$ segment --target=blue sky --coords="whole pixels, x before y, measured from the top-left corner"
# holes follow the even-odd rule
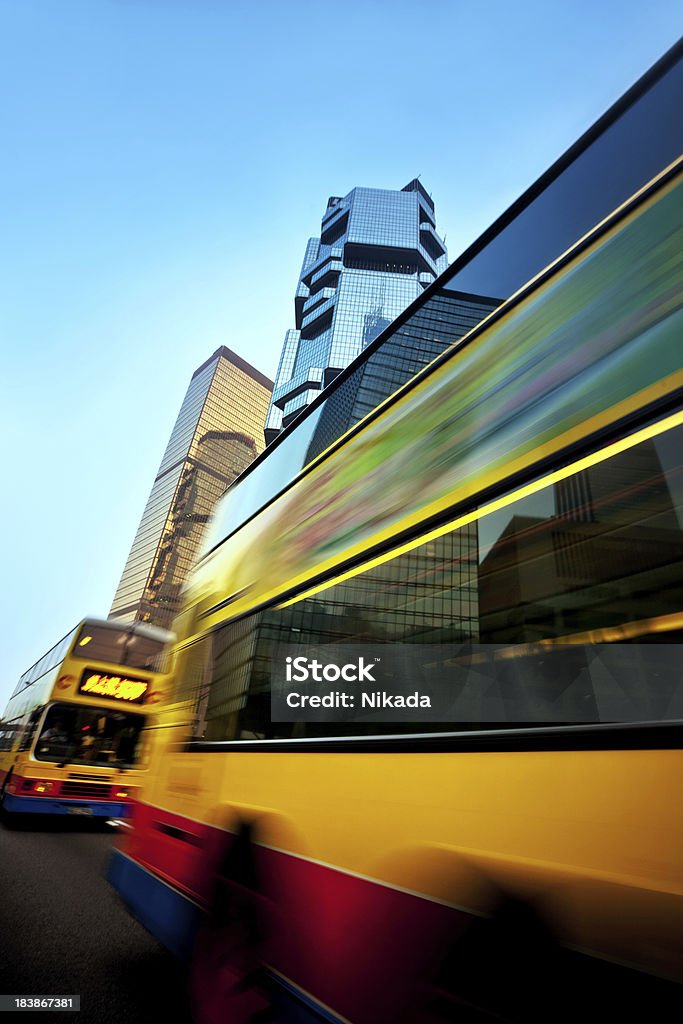
[[[435,199],[438,225],[453,259],[678,38],[683,20],[678,1],[572,3],[351,0],[342,5],[261,0],[0,0],[0,105],[2,221],[0,227],[0,411],[4,469],[1,507],[0,608],[5,636],[0,671],[0,712],[19,674],[85,614],[106,615],[170,430],[194,368],[224,343],[273,377],[285,330],[293,324],[293,294],[307,237],[317,233],[328,195],[343,195],[356,185],[399,188],[418,174]]]

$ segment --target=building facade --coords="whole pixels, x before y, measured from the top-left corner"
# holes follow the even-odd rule
[[[164,454],[111,607],[110,617],[127,621],[142,621],[168,628],[178,610],[182,585],[194,561],[205,526],[218,499],[232,482],[264,448],[263,426],[273,386],[271,381],[228,348],[222,346],[194,373]]]
[[[416,178],[399,191],[355,187],[346,197],[331,197],[321,223],[321,235],[308,241],[295,298],[295,329],[287,330],[266,425],[266,440],[269,444],[292,419],[399,315],[447,266],[446,246],[437,233],[433,200]]]

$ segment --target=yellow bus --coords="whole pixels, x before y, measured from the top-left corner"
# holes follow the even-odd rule
[[[143,624],[123,625],[112,620],[84,619],[22,675],[0,722],[0,806],[7,819],[26,814],[53,814],[112,818],[125,817],[142,781],[141,732],[146,718],[164,697],[168,681],[165,659],[171,633]]]
[[[150,771],[129,827],[110,863],[109,878],[133,914],[188,965],[194,1017],[201,1024],[269,1020],[353,1022],[576,1021],[587,1013],[597,1019],[658,1019],[680,998],[683,935],[683,823],[680,814],[682,694],[679,643],[683,640],[683,164],[679,158],[651,176],[506,301],[494,303],[495,290],[435,289],[433,310],[460,309],[486,294],[494,311],[415,377],[280,484],[284,454],[310,452],[341,387],[322,397],[224,496],[175,625],[174,692],[151,733]],[[322,664],[328,692],[353,693],[341,680],[386,658],[420,697],[440,699],[442,680],[452,680],[448,709],[439,719],[425,709],[302,706],[306,671]],[[276,702],[294,678],[290,715]],[[649,159],[630,120],[636,159]],[[601,185],[594,159],[588,205]],[[532,221],[533,245],[546,223]],[[642,123],[655,126],[651,103]]]

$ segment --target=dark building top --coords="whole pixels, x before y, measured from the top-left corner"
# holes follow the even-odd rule
[[[416,178],[400,190],[355,187],[345,197],[330,196],[322,218],[319,238],[309,238],[295,295],[295,327],[286,332],[265,430],[267,444],[297,415],[425,289],[448,266],[445,245],[437,233],[433,201]]]

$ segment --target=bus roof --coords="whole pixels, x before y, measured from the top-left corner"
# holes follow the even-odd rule
[[[109,629],[121,633],[138,636],[157,641],[161,644],[171,644],[175,638],[174,634],[167,630],[145,623],[134,622],[130,623],[109,619],[102,619],[91,617],[86,617],[78,623],[54,645],[23,672],[12,696],[16,695],[34,677],[38,676],[34,671],[43,661],[46,669],[52,654],[61,648],[61,656],[58,660],[62,660],[79,630],[88,625],[100,629]]]

